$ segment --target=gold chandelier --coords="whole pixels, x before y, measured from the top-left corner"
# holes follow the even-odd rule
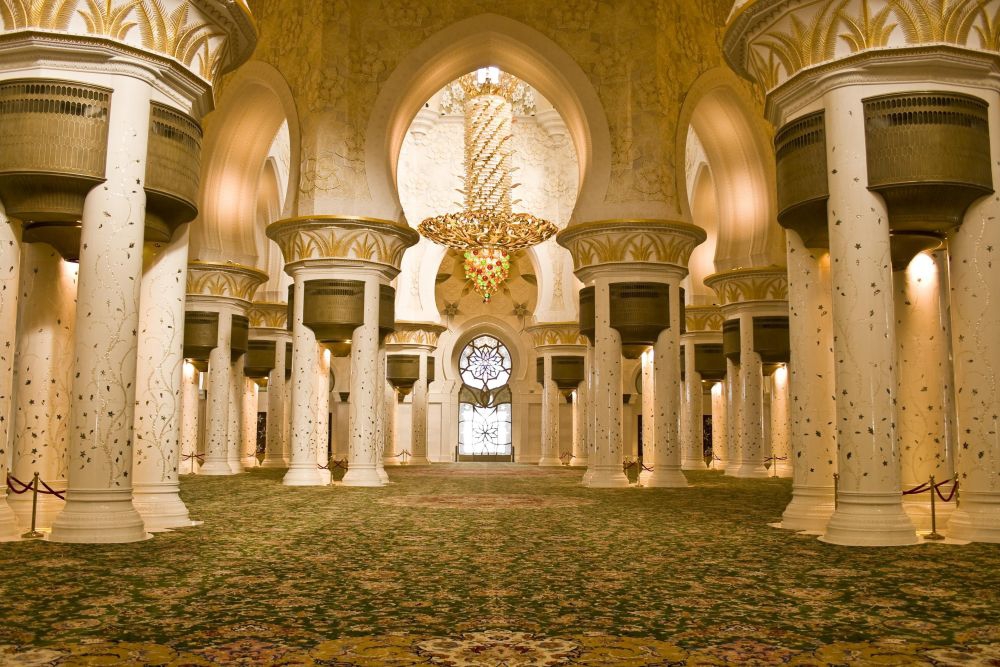
[[[464,141],[464,207],[462,211],[424,219],[418,226],[419,233],[435,242],[463,252],[465,275],[487,303],[508,277],[511,252],[542,243],[558,230],[553,223],[526,213],[512,213],[511,184],[512,99],[517,82],[513,76],[491,67],[460,77],[459,82],[465,94],[464,113],[465,136]]]

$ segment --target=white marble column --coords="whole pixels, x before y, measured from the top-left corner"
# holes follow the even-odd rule
[[[647,487],[684,488],[688,486],[685,476],[681,471],[682,453],[683,446],[679,437],[680,389],[679,347],[680,341],[680,303],[677,283],[670,284],[670,327],[661,331],[654,347],[654,361],[653,365],[655,401],[653,443],[655,452],[653,473],[642,483]]]
[[[727,443],[727,425],[725,380],[714,384],[711,390],[712,404],[712,448],[713,460],[711,466],[712,470],[724,471],[728,460]]]
[[[572,457],[569,463],[570,467],[582,467],[587,465],[587,424],[588,420],[587,413],[587,381],[583,380],[578,386],[573,395],[573,412],[574,424]]]
[[[421,351],[420,360],[419,380],[414,384],[412,403],[412,456],[409,463],[415,465],[421,465],[430,463],[427,457],[427,423],[428,361],[429,355]]]
[[[289,486],[318,486],[325,484],[317,465],[316,447],[314,442],[316,414],[316,368],[319,363],[319,349],[314,332],[303,324],[304,286],[305,281],[301,273],[294,275],[294,296],[292,329],[294,340],[294,349],[292,362],[290,432],[290,461],[288,470],[283,479],[283,484]]]
[[[84,206],[79,266],[77,318],[75,336],[75,375],[72,392],[67,504],[54,522],[50,539],[56,542],[93,543],[122,543],[146,539],[143,521],[132,503],[132,444],[135,395],[136,359],[144,227],[146,154],[149,131],[151,87],[146,82],[128,76],[113,76],[114,87],[109,118],[106,180],[89,192]]]
[[[316,368],[316,414],[315,427],[316,457],[317,467],[324,485],[330,485],[332,478],[332,471],[330,467],[329,436],[330,414],[330,375],[331,355],[329,350],[321,349],[317,358],[318,362]]]
[[[585,358],[585,387],[587,411],[586,411],[585,438],[587,457],[587,468],[582,479],[583,485],[588,485],[593,473],[592,463],[596,456],[596,410],[594,406],[595,396],[595,370],[594,366],[595,352],[594,344],[589,344]]]
[[[231,362],[229,380],[230,385],[229,394],[227,441],[228,445],[228,464],[233,474],[240,474],[244,472],[243,460],[246,380],[244,372],[246,355],[244,352]]]
[[[199,465],[197,455],[203,453],[198,451],[200,422],[199,415],[200,410],[199,387],[199,372],[192,364],[185,362],[183,368],[182,384],[181,431],[181,458],[179,466],[179,474],[197,474]]]
[[[897,386],[895,333],[888,218],[883,200],[867,189],[868,180],[865,143],[857,140],[865,135],[862,91],[855,88],[835,88],[826,94],[827,155],[830,197],[828,201],[834,338],[839,487],[838,505],[821,540],[836,544],[864,546],[891,546],[917,543],[914,526],[902,508],[899,452],[895,423]]]
[[[538,465],[542,467],[557,467],[562,465],[562,461],[559,457],[560,427],[560,412],[561,395],[552,375],[553,369],[553,354],[542,354],[543,364],[542,426],[542,451]]]
[[[217,476],[232,475],[233,471],[229,464],[229,443],[230,377],[232,368],[231,349],[232,312],[223,309],[219,313],[218,324],[218,335],[216,347],[210,351],[207,390],[206,421],[206,443],[204,459],[198,473],[204,475]]]
[[[17,227],[8,221],[2,203],[0,203],[0,339],[8,343],[0,347],[0,479],[6,479],[10,455],[9,441],[11,435],[14,357],[17,317],[17,299],[20,268],[20,246]],[[0,484],[0,541],[17,540],[20,533],[14,514],[7,502],[7,484]]]
[[[940,264],[929,254],[921,253],[914,258],[906,269],[894,272],[896,326],[898,358],[897,426],[900,450],[902,489],[910,489],[926,482],[934,475],[935,482],[944,482],[954,477],[951,427],[953,422],[948,413],[953,403],[951,397],[953,376],[950,327],[948,322],[947,301],[941,298],[941,290],[947,291],[947,262],[940,253]],[[904,496],[904,508],[919,530],[931,530],[931,499],[928,493]],[[936,505],[938,530],[943,530],[955,506],[954,502],[944,503],[937,499]]]
[[[740,326],[740,404],[739,417],[740,443],[738,465],[733,476],[744,478],[766,478],[768,473],[765,463],[769,448],[765,447],[763,434],[764,418],[764,401],[762,364],[760,354],[754,350],[753,317],[750,313],[743,312],[739,314]]]
[[[638,477],[638,483],[644,487],[653,473],[656,460],[655,430],[656,394],[655,387],[654,366],[655,352],[652,347],[643,352],[640,358],[640,382],[642,391],[641,398],[642,432],[643,451],[641,465]]]
[[[805,248],[797,232],[786,230],[789,283],[789,329],[791,356],[788,372],[791,426],[790,439],[790,458],[793,469],[792,499],[782,515],[782,529],[823,533],[834,510],[834,475],[837,470],[836,409],[834,373],[833,330],[830,277],[830,257],[827,251]]]
[[[623,450],[622,355],[621,335],[610,324],[610,280],[602,277],[594,280],[596,321],[595,342],[593,350],[593,387],[594,451],[589,460],[589,478],[585,477],[585,483],[591,488],[623,488],[629,485],[628,479],[622,469]]]
[[[138,343],[135,415],[134,419],[135,441],[133,478],[134,488],[133,504],[144,520],[147,530],[151,532],[192,525],[186,506],[179,496],[178,468],[180,463],[182,398],[183,349],[188,251],[188,226],[184,225],[175,232],[172,241],[164,246],[149,262],[142,276],[140,307],[140,332]]]
[[[67,484],[67,448],[71,389],[73,380],[72,362],[76,305],[77,266],[64,261],[48,244],[32,243],[22,245],[20,292],[20,322],[18,335],[14,342],[17,385],[14,389],[11,475],[25,483],[30,483],[35,473],[54,489],[63,490]],[[36,527],[47,530],[66,503],[54,496],[39,494]],[[30,527],[32,508],[32,493],[8,496],[8,502],[24,531]]]
[[[356,329],[352,340],[351,359],[349,449],[348,470],[341,483],[346,486],[380,486],[384,484],[379,472],[382,448],[378,441],[381,406],[383,402],[378,370],[380,350],[378,323],[379,297],[379,281],[373,277],[366,277],[364,293],[364,324]],[[382,358],[384,364],[384,352]]]
[[[742,438],[741,427],[741,392],[740,365],[727,358],[726,362],[727,372],[725,384],[726,400],[726,452],[724,474],[731,476],[735,476],[738,470],[741,458],[741,442]]]
[[[790,416],[788,371],[787,366],[780,366],[770,375],[771,390],[770,415],[770,444],[772,461],[769,473],[773,476],[788,478],[793,477],[793,469],[790,450]]]
[[[245,377],[243,382],[242,405],[242,434],[240,439],[242,446],[241,466],[245,469],[259,467],[259,462],[257,458],[257,423],[259,388],[257,384],[253,379]]]
[[[996,304],[1000,297],[1000,262],[996,259],[1000,248],[1000,194],[995,193],[973,204],[959,229],[949,239],[952,337],[956,394],[955,406],[957,421],[956,469],[960,479],[959,504],[948,523],[948,535],[954,538],[982,542],[1000,543],[1000,402],[1000,311]],[[991,154],[995,161],[1000,155],[1000,100],[995,93],[988,95]],[[993,181],[995,189],[1000,193],[1000,172],[994,163]]]
[[[695,343],[693,339],[684,340],[685,350],[685,376],[682,413],[684,421],[688,424],[682,457],[682,470],[707,470],[704,455],[703,388],[701,374],[696,370]]]
[[[286,457],[285,424],[287,420],[287,415],[285,411],[285,375],[286,363],[291,361],[286,359],[285,341],[280,339],[275,342],[275,368],[270,371],[268,379],[267,396],[266,446],[265,457],[261,464],[262,468],[285,468],[288,464]]]

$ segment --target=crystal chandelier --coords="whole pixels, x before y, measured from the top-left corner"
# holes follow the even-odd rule
[[[513,187],[511,178],[512,102],[517,79],[491,66],[460,77],[459,83],[465,94],[464,111],[465,136],[464,141],[464,210],[426,219],[418,227],[419,233],[435,242],[463,252],[465,275],[487,303],[508,277],[511,252],[538,244],[551,237],[558,230],[553,223],[525,213],[512,213],[511,191]]]

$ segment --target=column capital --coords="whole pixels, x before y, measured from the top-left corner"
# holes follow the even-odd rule
[[[410,322],[395,322],[396,329],[386,337],[385,344],[390,351],[398,352],[413,349],[421,351],[431,352],[436,349],[439,341],[440,334],[447,330],[444,326],[432,323]]]
[[[587,339],[580,333],[578,322],[562,322],[541,324],[527,328],[526,332],[531,336],[533,344],[539,354],[581,354],[585,353],[588,343]]]
[[[685,315],[685,325],[686,334],[707,333],[721,333],[725,318],[720,308],[714,305],[708,306],[687,306],[684,311]]]
[[[242,312],[250,308],[254,293],[260,285],[266,282],[268,275],[254,268],[232,263],[215,263],[195,261],[188,264],[187,283],[186,289],[189,303],[210,304],[214,302],[221,306],[235,307]]]
[[[279,220],[266,227],[266,235],[277,243],[290,270],[300,266],[318,265],[335,270],[339,268],[348,269],[369,265],[379,269],[391,279],[398,275],[405,250],[419,242],[419,233],[404,224],[388,220],[352,216],[316,215]]]
[[[681,278],[687,274],[687,264],[693,250],[707,239],[706,231],[695,225],[679,221],[644,219],[615,219],[573,224],[558,233],[556,242],[569,250],[573,258],[575,271],[584,281],[603,267],[613,267],[617,269],[640,269],[647,273],[660,269],[668,273],[675,273]]]
[[[711,275],[704,279],[704,284],[716,292],[719,300],[721,313],[727,318],[739,313],[748,312],[762,314],[776,310],[787,311],[788,281],[786,267],[771,266],[759,268],[739,269]]]
[[[288,304],[281,302],[254,301],[249,307],[248,314],[251,328],[266,330],[279,330],[283,333],[290,335],[286,328],[287,324],[287,318]]]

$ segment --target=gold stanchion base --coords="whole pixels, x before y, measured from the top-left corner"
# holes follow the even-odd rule
[[[925,540],[934,541],[938,541],[946,539],[945,536],[935,532],[932,532],[922,537]]]
[[[34,530],[36,531],[29,531],[21,535],[22,539],[38,539],[44,537],[44,533]]]

